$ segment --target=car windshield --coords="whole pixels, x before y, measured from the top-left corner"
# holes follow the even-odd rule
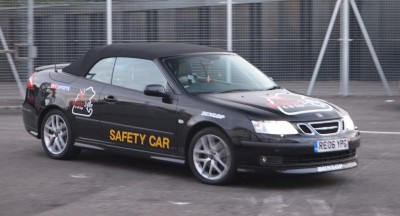
[[[228,54],[209,54],[205,55],[197,55],[173,58],[169,58],[164,61],[168,68],[176,77],[184,88],[190,93],[222,93],[246,91],[253,91],[274,89],[278,87],[271,79],[255,67],[238,55]]]

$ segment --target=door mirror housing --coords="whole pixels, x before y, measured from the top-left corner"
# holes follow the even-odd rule
[[[169,93],[167,93],[165,89],[162,85],[158,84],[149,84],[151,85],[147,85],[144,90],[144,94],[149,96],[153,96],[167,98],[170,96]]]

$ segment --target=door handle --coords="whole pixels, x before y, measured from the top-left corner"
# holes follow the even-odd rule
[[[117,103],[117,98],[115,96],[111,95],[108,95],[104,97],[104,100],[106,103],[113,104]]]

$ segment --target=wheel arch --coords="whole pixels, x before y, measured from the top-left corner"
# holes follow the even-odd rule
[[[214,127],[220,129],[228,138],[231,143],[231,139],[230,138],[224,129],[219,125],[213,122],[207,121],[201,121],[203,122],[199,122],[191,127],[186,137],[185,142],[185,160],[187,164],[189,148],[191,140],[192,140],[196,133],[203,129],[211,127]]]
[[[42,122],[47,113],[51,111],[52,110],[59,110],[65,114],[67,117],[67,112],[66,114],[65,110],[58,106],[53,104],[54,105],[50,105],[45,108],[40,114],[38,121],[38,132],[39,130],[38,137],[40,140],[41,136],[41,130]]]

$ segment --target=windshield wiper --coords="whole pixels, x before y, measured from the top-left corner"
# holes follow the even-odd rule
[[[223,91],[218,93],[228,93],[235,92],[250,91],[254,91],[250,89],[230,89],[232,90]]]
[[[281,89],[281,87],[277,85],[274,86],[266,90],[272,90]]]
[[[272,87],[267,89],[238,89],[240,88],[236,89],[233,89],[220,92],[217,93],[227,93],[238,92],[253,91],[261,91],[270,90],[281,89],[281,87],[277,85],[276,85]]]

